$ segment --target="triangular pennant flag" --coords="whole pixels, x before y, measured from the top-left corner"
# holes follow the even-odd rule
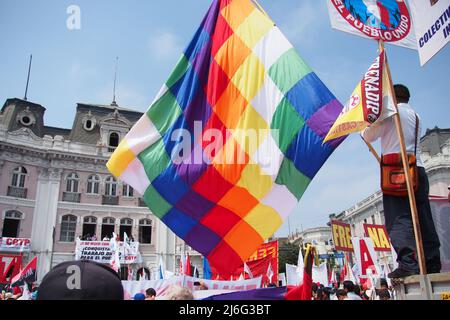
[[[387,70],[385,66],[385,52],[382,50],[369,69],[362,80],[353,92],[349,100],[345,106],[341,114],[332,127],[324,140],[324,142],[344,136],[355,132],[359,132],[379,121],[381,121],[395,114],[396,112],[390,89]]]

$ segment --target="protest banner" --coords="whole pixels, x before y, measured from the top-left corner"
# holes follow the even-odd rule
[[[333,28],[365,38],[384,41],[384,42],[413,49],[417,49],[416,41],[411,19],[408,9],[404,0],[382,0],[378,1],[372,0],[357,0],[353,1],[335,0],[328,0],[327,3],[330,20]]]
[[[186,276],[177,276],[169,279],[138,281],[122,281],[125,295],[125,299],[129,299],[137,293],[145,293],[146,289],[151,288],[155,289],[158,298],[164,296],[167,292],[168,288],[173,285],[177,285],[189,288],[193,291],[195,282],[202,282],[207,286],[208,290],[200,290],[205,292],[204,296],[212,295],[219,291],[239,291],[256,289],[261,287],[261,277],[246,280],[230,281],[209,280]],[[209,294],[206,292],[210,291]]]
[[[25,267],[25,268],[21,269],[19,273],[11,279],[11,286],[21,286],[27,283],[32,283],[36,281],[37,274],[36,276],[37,264],[38,259],[36,255]]]
[[[93,261],[104,264],[110,264],[113,251],[111,245],[109,241],[77,241],[75,252],[75,260],[88,260]],[[119,254],[120,264],[127,264],[140,263],[142,259],[139,250],[139,242],[131,242],[128,247],[124,245],[124,242],[118,242],[119,248]]]
[[[381,251],[390,252],[391,250],[391,246],[389,238],[388,233],[385,226],[384,225],[364,224],[363,225],[365,232],[365,236],[371,238],[373,242],[375,251]]]
[[[0,251],[3,252],[29,252],[31,247],[31,240],[27,238],[17,238],[3,237],[1,238],[0,239]]]
[[[350,225],[345,223],[334,220],[331,223],[333,242],[336,250],[344,251],[349,252],[353,252],[353,247],[351,239],[351,230]]]
[[[421,66],[423,66],[449,42],[450,38],[450,0],[429,1],[423,0],[425,1],[409,1],[410,9],[415,31]]]
[[[250,269],[252,276],[255,277],[262,276],[263,283],[278,283],[278,241],[272,241],[267,243],[263,244],[253,253],[245,263],[247,265],[247,269],[243,265],[235,270],[232,274],[219,274],[214,267],[211,268],[212,272],[212,278],[214,279],[218,278],[221,280],[228,280],[232,277],[237,280],[242,274],[246,279],[250,278],[248,271]],[[268,279],[267,272],[269,268],[269,263],[273,271],[273,275],[271,281]]]
[[[17,275],[20,271],[22,259],[22,256],[20,255],[0,254],[0,284],[10,283],[12,278]]]
[[[378,264],[377,258],[371,238],[366,237],[362,238],[357,237],[353,237],[352,241],[354,248],[354,253],[360,273],[361,278],[367,277],[371,274],[372,275],[381,275],[381,270]]]

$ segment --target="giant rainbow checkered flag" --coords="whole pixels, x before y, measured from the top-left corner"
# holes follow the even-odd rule
[[[342,106],[311,69],[298,55],[293,47],[262,9],[251,0],[215,0],[212,4],[200,27],[153,104],[122,141],[107,164],[111,173],[137,190],[153,213],[190,246],[204,255],[217,270],[224,274],[231,273],[245,261],[265,239],[273,235],[294,208],[312,179],[342,139],[322,144],[323,139],[342,110]]]

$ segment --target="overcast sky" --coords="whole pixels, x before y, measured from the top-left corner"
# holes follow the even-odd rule
[[[45,124],[51,126],[71,128],[77,102],[111,104],[115,57],[120,56],[116,102],[121,106],[128,107],[144,112],[147,108],[170,73],[184,48],[188,44],[210,4],[210,0],[150,0],[94,0],[51,1],[1,0],[0,5],[0,102],[13,97],[23,98],[29,55],[33,53],[33,66],[28,99],[46,107]],[[375,42],[331,29],[325,1],[307,0],[259,0],[261,4],[317,74],[343,104],[377,55]],[[378,165],[358,136],[354,134],[339,147],[325,164],[306,191],[297,208],[276,235],[283,236],[292,231],[325,225],[329,214],[341,212],[379,189]],[[446,47],[424,67],[420,67],[417,52],[389,45],[387,49],[394,81],[406,84],[412,92],[411,103],[421,116],[423,128],[450,128],[450,106],[448,100],[450,89],[450,46]],[[81,10],[81,30],[69,30],[66,25],[67,9],[71,5],[77,5]]]

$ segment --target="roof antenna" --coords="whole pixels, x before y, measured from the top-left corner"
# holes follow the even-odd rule
[[[113,106],[118,106],[116,100],[116,83],[117,77],[118,61],[119,57],[116,57],[115,73],[114,78],[113,96],[113,100],[111,104]]]
[[[31,71],[32,59],[32,55],[30,55],[29,65],[28,72],[26,87],[25,91],[24,100],[27,101],[27,95],[29,83],[30,75]]]

